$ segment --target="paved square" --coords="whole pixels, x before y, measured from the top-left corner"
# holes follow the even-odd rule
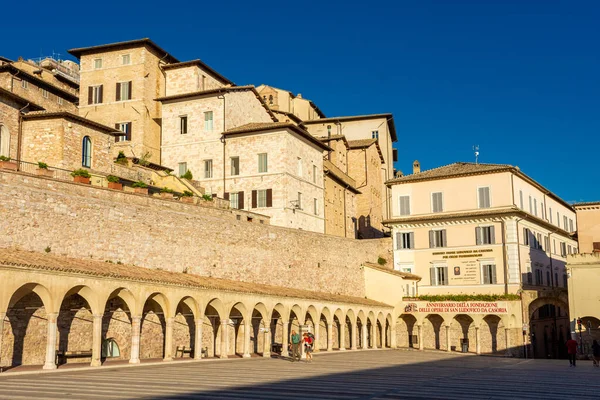
[[[578,368],[569,368],[567,360],[529,360],[397,350],[318,354],[313,363],[294,363],[280,359],[262,359],[206,361],[125,368],[110,368],[30,375],[0,375],[0,399],[276,399],[474,399],[600,399],[600,368],[593,368],[591,362],[580,362]]]

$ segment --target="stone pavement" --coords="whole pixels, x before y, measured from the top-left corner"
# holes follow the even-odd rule
[[[127,368],[109,367],[103,369],[59,372],[43,374],[13,375],[6,373],[0,376],[0,399],[247,399],[382,399],[589,399],[600,399],[600,368],[593,368],[590,361],[580,361],[578,368],[569,368],[567,360],[528,360],[428,352],[392,350],[318,354],[313,363],[294,363],[280,359],[225,360],[208,362],[178,363]]]

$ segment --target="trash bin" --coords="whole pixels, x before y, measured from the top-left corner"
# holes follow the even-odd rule
[[[468,353],[469,342],[468,339],[461,339],[461,352],[464,353]]]

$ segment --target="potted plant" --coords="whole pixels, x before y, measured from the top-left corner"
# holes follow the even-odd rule
[[[187,203],[193,204],[194,201],[193,194],[191,191],[186,191],[188,190],[184,191],[182,196],[180,197],[180,201]]]
[[[46,163],[42,162],[38,162],[38,167],[36,171],[36,174],[40,176],[51,177],[55,176],[54,175],[54,171],[52,171],[48,170],[48,166]]]
[[[106,177],[106,178],[108,182],[108,188],[116,190],[122,190],[123,186],[120,182],[120,178],[116,176],[112,175],[110,175]]]
[[[86,184],[90,184],[91,182],[90,178],[91,178],[90,172],[85,169],[81,168],[72,172],[71,174],[74,178],[74,182]]]
[[[190,170],[186,170],[186,172],[181,176],[183,179],[192,180],[193,178],[192,172]]]
[[[172,189],[165,187],[163,187],[160,191],[160,196],[163,198],[167,198],[172,199],[174,191]]]
[[[115,163],[126,166],[128,166],[128,160],[123,151],[119,151],[117,158],[115,159]]]
[[[137,181],[132,184],[132,186],[134,189],[135,193],[144,194],[148,195],[148,186],[145,182],[141,181]]]
[[[2,156],[0,156],[0,168],[7,169],[15,171],[17,171],[17,163],[11,161],[10,157]]]

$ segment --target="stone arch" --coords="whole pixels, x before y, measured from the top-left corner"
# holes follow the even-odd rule
[[[377,324],[375,315],[373,311],[368,312],[367,323],[367,335],[366,340],[368,348],[376,348],[376,335],[377,337],[376,330]]]
[[[358,311],[356,323],[357,337],[357,346],[360,346],[360,348],[367,348],[367,341],[368,335],[366,331],[367,323],[367,318],[365,313],[362,309]]]
[[[445,341],[442,338],[442,326],[444,322],[444,318],[438,314],[429,314],[424,317],[423,323],[423,335],[423,344],[424,348],[429,349],[436,349],[440,350],[445,349],[446,345]]]
[[[195,322],[199,315],[199,304],[192,296],[183,296],[178,302],[173,304],[175,308],[168,314],[173,315],[173,334],[171,354],[175,356],[188,357],[192,357],[192,353],[188,351],[194,348],[196,335]],[[202,349],[194,349],[194,351],[199,351]]]
[[[66,292],[62,299],[57,320],[58,342],[58,353],[85,351],[86,352],[91,351],[93,346],[93,315],[99,311],[93,309],[91,304],[97,304],[96,295],[92,293],[89,287],[78,286],[71,289]],[[79,362],[91,363],[91,357],[87,358],[66,359],[65,362]]]
[[[476,348],[476,330],[477,322],[470,315],[464,314],[458,314],[453,316],[451,320],[446,321],[449,326],[450,343],[451,351],[453,346],[455,351],[462,351],[463,342],[467,346],[469,352],[475,352]]]
[[[102,320],[102,331],[101,335],[102,341],[102,361],[131,359],[132,330],[132,316],[136,316],[140,314],[137,309],[137,303],[133,294],[126,288],[121,287],[112,291],[106,299],[104,306]],[[116,343],[119,352],[112,351],[107,346],[108,343]]]
[[[387,346],[385,339],[385,318],[382,312],[379,312],[377,315],[376,324],[376,328],[375,332],[376,332],[375,344],[377,348],[382,348]]]
[[[290,309],[289,314],[288,331],[290,335],[294,332],[299,333],[300,331],[300,326],[304,324],[306,317],[306,315],[298,304],[294,304]]]
[[[346,348],[357,349],[357,340],[358,336],[357,332],[356,323],[357,317],[355,311],[352,309],[348,309],[344,318],[346,326],[345,329],[345,344]]]
[[[166,351],[165,347],[166,329],[167,318],[169,318],[169,304],[165,295],[159,292],[154,292],[147,297],[142,308],[141,322],[140,347],[140,359],[153,359],[165,357]]]
[[[88,304],[93,315],[100,315],[102,311],[102,307],[97,292],[93,291],[92,289],[85,285],[77,285],[67,290],[61,298],[61,304],[69,296],[76,294],[82,297]]]
[[[480,329],[480,339],[481,343],[480,345],[481,353],[492,354],[498,354],[506,352],[506,344],[505,327],[504,322],[501,317],[497,315],[490,314],[483,317]]]
[[[251,347],[254,353],[263,355],[264,356],[268,356],[270,352],[270,336],[268,331],[270,327],[270,314],[266,306],[261,301],[253,306],[251,319],[252,323],[251,340]]]
[[[328,307],[324,306],[322,309],[317,322],[319,326],[317,330],[316,341],[315,351],[328,350],[330,347],[330,342],[333,336],[333,326],[330,332],[329,328],[332,320],[332,314]]]
[[[271,336],[273,343],[281,344],[281,355],[287,355],[287,350],[284,345],[287,341],[290,335],[290,331],[287,329],[289,325],[289,317],[288,312],[285,306],[281,303],[277,303],[273,308],[271,312],[272,316],[270,329],[271,331]],[[286,329],[283,329],[285,325]]]
[[[43,364],[46,357],[46,346],[48,330],[48,314],[53,312],[52,296],[46,287],[37,283],[26,283],[14,291],[8,301],[7,313],[2,327],[3,331],[3,341],[0,350],[2,363],[9,367],[21,365],[30,365]]]
[[[228,332],[229,350],[228,355],[244,355],[245,350],[245,343],[244,345],[246,326],[245,322],[248,317],[248,308],[241,302],[237,302],[229,309],[228,317],[231,322],[228,326]]]
[[[398,318],[396,322],[396,342],[398,347],[415,348],[419,348],[418,327],[417,329],[418,324],[415,316],[411,314],[401,314]]]
[[[332,345],[333,349],[345,349],[349,341],[345,315],[343,311],[338,307],[333,314],[333,338]]]
[[[11,139],[10,137],[10,133],[7,126],[1,123],[0,124],[0,156],[10,157],[10,143]]]
[[[592,354],[592,344],[594,340],[598,341],[600,344],[600,321],[597,317],[589,316],[581,317],[582,323],[582,332],[581,336],[583,349],[583,354]]]
[[[220,345],[222,332],[221,325],[221,320],[227,316],[223,302],[218,298],[213,298],[207,302],[204,311],[202,347],[207,349],[208,354],[213,357],[221,356],[226,357],[225,353],[222,354],[222,350]]]
[[[529,342],[528,347],[530,356],[534,358],[566,358],[566,348],[563,344],[570,335],[570,325],[568,304],[560,298],[547,296],[549,297],[539,297],[528,304],[529,330]]]
[[[392,347],[393,339],[392,341],[393,331],[393,321],[392,314],[388,313],[385,318],[385,328],[384,332],[385,338],[385,343],[386,347]]]

